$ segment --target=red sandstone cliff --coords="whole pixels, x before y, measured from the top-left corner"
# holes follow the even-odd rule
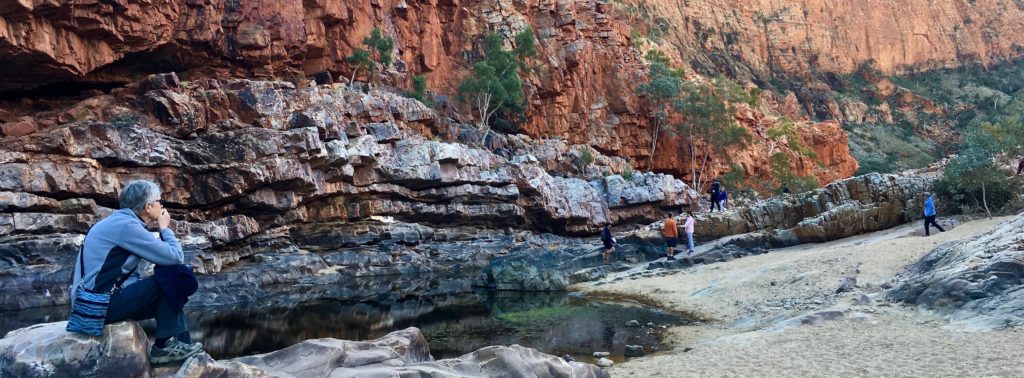
[[[327,71],[335,77],[351,73],[344,59],[371,29],[378,26],[395,39],[396,62],[384,82],[403,88],[414,73],[425,73],[431,90],[449,94],[474,58],[479,37],[491,29],[515,33],[530,24],[536,32],[540,55],[531,62],[538,70],[527,79],[529,121],[521,129],[530,136],[561,136],[573,143],[589,143],[604,152],[633,158],[636,168],[687,174],[687,160],[679,158],[679,141],[663,137],[652,168],[645,166],[651,131],[638,109],[635,89],[645,72],[632,32],[649,27],[653,13],[667,22],[665,44],[680,62],[712,62],[709,51],[721,49],[755,70],[800,70],[812,65],[823,70],[849,71],[868,58],[876,59],[878,67],[889,72],[901,67],[953,66],[968,58],[986,62],[1022,54],[1021,10],[1010,2],[916,0],[897,4],[876,0],[830,4],[805,0],[742,2],[733,0],[643,1],[648,17],[630,11],[618,2],[588,1],[497,0],[474,2],[454,0],[281,1],[193,0],[138,1],[130,0],[77,0],[64,2],[37,0],[0,4],[0,59],[7,73],[0,77],[0,90],[11,90],[61,82],[126,83],[151,72],[180,71],[190,79],[205,77],[293,77]],[[845,133],[833,124],[817,124],[802,135],[824,159],[823,165],[798,163],[795,171],[815,174],[824,182],[851,175],[857,167],[847,148]],[[737,160],[755,173],[768,164],[756,145],[747,151],[736,151]],[[755,132],[770,126],[770,118],[756,111],[737,119]],[[793,106],[794,98],[768,99],[780,111]],[[21,121],[12,113],[4,122]]]
[[[707,50],[723,50],[757,71],[802,71],[810,69],[834,72],[851,72],[868,59],[874,59],[876,68],[888,74],[956,66],[968,62],[992,63],[1024,56],[1024,2],[999,0],[846,0],[834,1],[812,0],[726,0],[648,1],[626,0],[620,2],[635,6],[634,19],[662,19],[668,22],[666,43],[674,45],[686,60],[704,59]]]

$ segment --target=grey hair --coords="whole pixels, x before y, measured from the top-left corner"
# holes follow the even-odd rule
[[[161,195],[161,189],[156,183],[146,180],[134,180],[127,183],[122,190],[119,197],[119,203],[121,208],[127,208],[132,210],[137,213],[141,213],[144,209],[146,204],[152,202],[159,200]]]

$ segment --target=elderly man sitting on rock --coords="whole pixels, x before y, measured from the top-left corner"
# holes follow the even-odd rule
[[[170,216],[161,203],[161,191],[158,185],[149,181],[138,180],[129,182],[122,190],[119,197],[121,208],[93,226],[86,235],[83,246],[77,261],[71,290],[73,302],[76,297],[75,291],[80,287],[94,293],[111,293],[105,319],[107,324],[125,320],[140,320],[156,318],[156,340],[149,353],[150,363],[156,365],[182,361],[202,351],[202,344],[191,340],[183,307],[189,296],[196,291],[197,281],[190,267],[184,265],[184,255],[180,244],[170,228]],[[141,259],[155,264],[153,276],[142,279],[137,269]],[[159,240],[146,229],[146,225],[154,221],[159,225]]]

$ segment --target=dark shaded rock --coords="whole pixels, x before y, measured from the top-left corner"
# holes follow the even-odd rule
[[[644,347],[641,345],[625,345],[624,356],[627,357],[638,357],[642,356],[646,354]]]
[[[851,292],[855,287],[857,282],[856,277],[847,277],[842,280],[839,286],[834,293],[837,294],[845,292]]]
[[[872,303],[872,301],[870,297],[869,297],[865,294],[861,294],[858,298],[855,303],[858,305],[868,305]]]
[[[364,126],[368,133],[376,138],[378,143],[390,143],[399,140],[402,136],[397,126],[392,123],[369,123]]]

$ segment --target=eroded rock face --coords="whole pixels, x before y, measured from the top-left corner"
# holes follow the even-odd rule
[[[992,231],[969,240],[942,244],[898,276],[903,282],[887,294],[889,298],[922,306],[948,316],[954,324],[971,329],[989,329],[1024,325],[1024,292],[1020,289],[1024,280],[1024,242],[1021,231],[1024,226],[1024,213],[995,227]]]
[[[869,59],[874,59],[876,68],[888,73],[949,67],[975,61],[987,64],[1022,55],[1024,25],[1018,21],[1024,16],[1024,4],[1017,2],[958,0],[939,3],[923,0],[913,0],[896,3],[881,1],[854,2],[835,4],[814,0],[793,0],[784,2],[723,0],[696,0],[687,2],[663,1],[624,1],[626,3],[646,6],[651,14],[660,16],[672,26],[668,32],[682,55],[713,62],[709,57],[702,57],[702,49],[729,51],[754,70],[800,72],[812,68],[833,72],[850,72]]]
[[[386,0],[343,5],[321,0],[287,4],[270,1],[208,1],[201,4],[180,0],[157,3],[123,1],[14,3],[0,11],[0,36],[10,42],[0,49],[0,57],[14,73],[0,79],[0,92],[41,86],[52,82],[130,83],[156,72],[186,72],[192,78],[281,78],[316,77],[321,83],[351,78],[352,68],[345,60],[375,26],[395,40],[395,62],[380,79],[386,84],[407,89],[414,74],[425,74],[430,89],[440,94],[453,94],[461,78],[479,55],[480,38],[491,29],[513,34],[532,26],[540,48],[530,64],[536,68],[523,79],[527,97],[526,120],[518,130],[533,137],[566,139],[570,144],[590,144],[607,153],[632,159],[634,168],[687,175],[692,162],[677,155],[685,141],[668,137],[658,139],[659,154],[648,160],[651,137],[649,121],[641,113],[636,88],[646,74],[641,51],[634,47],[637,19],[615,5],[601,1],[476,1],[414,2]],[[142,102],[179,133],[202,132],[204,124],[225,119],[223,108],[240,104],[250,107],[237,115],[242,123],[249,123],[253,114],[274,106],[274,98],[250,92],[226,97],[215,91],[203,96],[186,96],[172,90],[180,84],[175,80],[146,80],[139,93]],[[843,131],[815,124],[803,136],[816,139],[819,148],[835,151],[839,159],[824,160],[824,167],[802,161],[796,169],[802,174],[813,174],[823,182],[853,174],[856,162],[848,154]],[[722,21],[712,12],[686,12],[684,17],[663,19],[688,43],[677,47],[680,54],[696,54],[706,62],[712,54],[692,44],[693,25],[738,24],[756,34],[760,29],[749,25],[751,18]],[[29,120],[3,120],[0,131],[7,136],[27,135],[50,124]],[[739,57],[755,67],[763,67],[758,50],[762,38],[753,35],[738,41],[746,46]],[[751,173],[767,165],[766,157],[750,148],[739,162]],[[736,120],[753,131],[766,127],[766,123],[741,114]],[[292,121],[301,123],[316,119],[315,115],[299,114]],[[103,101],[98,100],[81,110],[104,110]],[[710,168],[715,173],[727,172],[732,166],[723,163]],[[65,113],[58,125],[77,118],[78,111]],[[707,6],[697,3],[693,9],[705,10]],[[303,87],[308,79],[296,79]],[[702,145],[698,154],[709,153]]]
[[[623,159],[596,154],[596,161],[572,177],[557,175],[578,147],[560,142],[545,143],[520,135],[495,135],[490,141],[502,147],[487,149],[463,138],[472,127],[441,116],[417,101],[384,92],[363,93],[340,86],[294,87],[291,83],[242,80],[183,82],[172,74],[155,76],[103,99],[104,107],[76,107],[80,120],[16,138],[0,138],[0,248],[5,290],[0,296],[2,310],[65,304],[67,280],[82,234],[116,207],[116,193],[129,179],[146,178],[161,184],[164,200],[190,261],[203,276],[199,304],[233,303],[265,296],[263,288],[297,283],[332,284],[351,277],[389,275],[411,277],[431,271],[457,275],[485,267],[491,257],[543,232],[572,236],[594,234],[601,223],[639,223],[660,218],[662,209],[681,205],[694,195],[685,184],[665,174],[637,173],[628,181],[613,173],[628,166]]]
[[[13,331],[0,340],[0,375],[16,377],[131,376],[136,377],[333,377],[395,376],[496,377],[546,376],[551,377],[609,377],[597,366],[565,360],[517,345],[487,347],[457,358],[434,361],[427,343],[419,329],[411,328],[390,333],[376,340],[352,341],[325,338],[304,341],[278,351],[224,361],[215,361],[205,354],[190,359],[180,366],[169,366],[152,369],[148,362],[148,342],[146,334],[136,322],[124,322],[108,325],[103,337],[88,337],[65,332],[66,321],[38,325]]]

